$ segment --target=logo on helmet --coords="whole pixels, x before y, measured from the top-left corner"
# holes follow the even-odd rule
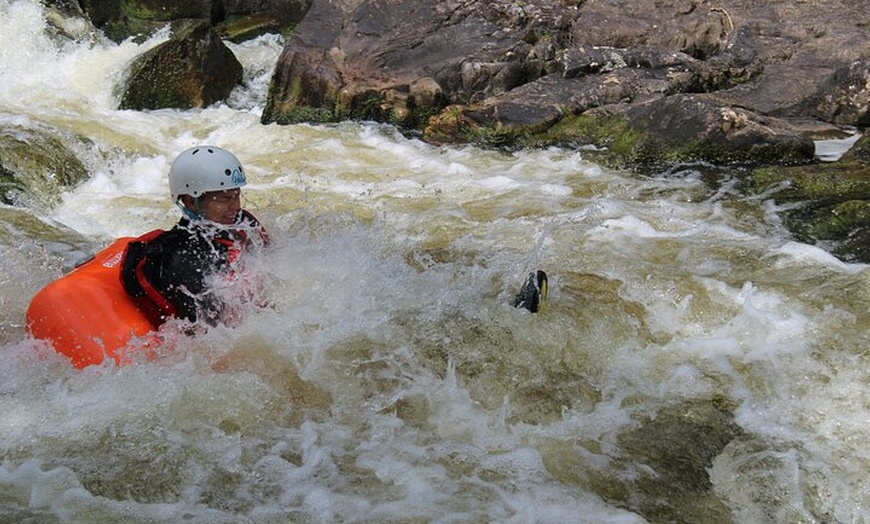
[[[233,184],[246,184],[246,179],[244,173],[240,167],[235,169],[234,169],[231,175],[231,180]]]

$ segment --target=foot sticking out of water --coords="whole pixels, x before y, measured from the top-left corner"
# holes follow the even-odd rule
[[[514,307],[521,307],[526,309],[533,313],[539,312],[544,308],[547,296],[547,274],[542,270],[536,270],[530,272],[526,281],[520,291],[516,296],[513,303]]]

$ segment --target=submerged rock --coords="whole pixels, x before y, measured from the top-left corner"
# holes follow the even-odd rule
[[[618,439],[623,451],[631,457],[630,464],[642,463],[650,469],[636,471],[632,483],[646,495],[643,500],[627,501],[631,507],[652,522],[732,522],[730,509],[721,502],[713,491],[709,472],[714,460],[728,444],[744,432],[734,420],[732,411],[720,401],[697,400],[682,403],[661,409],[653,418],[643,420],[637,428],[622,433]]]
[[[642,501],[631,502],[642,515],[652,522],[731,522],[731,511],[720,501],[713,491],[708,470],[712,467],[713,461],[731,441],[742,434],[742,430],[735,422],[729,408],[716,401],[691,401],[662,409],[651,419],[642,421],[638,428],[622,433],[619,438],[620,445],[632,458],[632,462],[640,462],[650,467],[648,471],[640,471],[633,482],[647,495]]]

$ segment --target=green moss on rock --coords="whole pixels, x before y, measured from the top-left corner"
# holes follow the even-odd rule
[[[833,252],[844,260],[870,262],[870,176],[870,142],[864,137],[840,161],[790,167],[766,167],[753,170],[744,181],[745,191],[754,194],[766,194],[777,202],[799,204],[785,214],[785,222],[798,239],[809,242],[823,241],[833,245]]]
[[[89,173],[83,164],[67,145],[67,141],[73,141],[79,138],[60,136],[56,131],[49,129],[20,127],[12,125],[0,129],[0,202],[7,204],[16,204],[22,199],[34,203],[50,206],[57,202],[61,191],[77,184],[88,178]]]

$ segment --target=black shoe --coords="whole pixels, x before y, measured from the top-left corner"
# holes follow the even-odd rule
[[[529,273],[529,275],[519,294],[514,299],[513,307],[521,307],[526,309],[533,313],[537,312],[543,309],[547,296],[547,276],[545,272],[541,270],[537,270]]]

